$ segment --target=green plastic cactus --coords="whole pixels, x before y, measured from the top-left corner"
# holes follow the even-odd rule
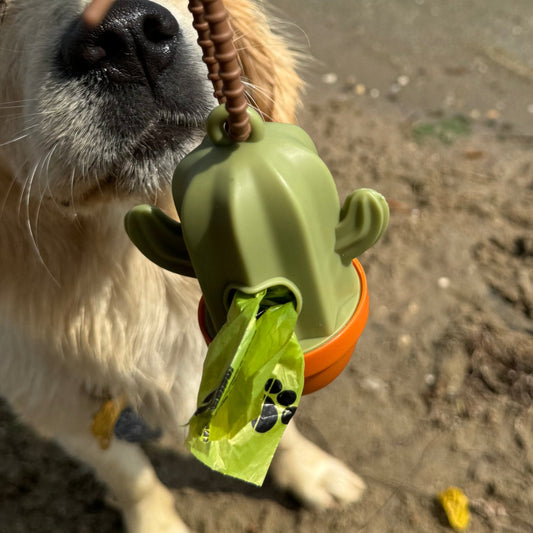
[[[350,261],[373,245],[385,231],[389,216],[388,206],[382,195],[370,189],[358,189],[349,196],[341,210],[333,178],[308,135],[296,125],[264,123],[257,113],[249,109],[252,131],[248,141],[236,143],[229,138],[225,129],[227,111],[220,105],[210,115],[207,126],[208,134],[200,145],[178,165],[173,178],[173,196],[182,224],[171,219],[153,206],[137,206],[126,215],[125,225],[130,238],[147,257],[164,268],[184,275],[197,275],[204,296],[210,325],[215,334],[225,322],[232,295],[237,290],[252,294],[266,288],[281,285],[289,288],[294,295],[299,316],[295,331],[304,351],[314,348],[342,327],[352,315],[359,299],[359,280]]]

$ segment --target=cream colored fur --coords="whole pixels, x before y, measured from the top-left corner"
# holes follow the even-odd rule
[[[0,10],[0,380],[0,391],[22,419],[46,436],[56,439],[68,452],[91,465],[99,477],[108,484],[122,510],[129,533],[173,533],[189,531],[176,514],[171,494],[157,479],[151,465],[138,446],[114,439],[109,449],[103,452],[90,432],[91,421],[106,396],[124,395],[147,421],[164,429],[168,441],[182,442],[184,426],[193,411],[205,349],[195,318],[199,291],[195,281],[166,272],[148,261],[131,245],[124,232],[122,220],[127,209],[141,202],[154,202],[172,214],[168,176],[154,174],[155,163],[139,170],[125,155],[129,148],[110,144],[110,139],[90,104],[91,97],[75,84],[62,85],[51,74],[51,53],[69,22],[83,11],[85,0],[9,0]],[[227,0],[244,74],[250,83],[251,101],[256,102],[266,117],[281,121],[293,121],[300,82],[293,69],[293,59],[281,39],[272,33],[262,9],[246,0]],[[337,501],[350,502],[359,499],[365,484],[346,467],[304,439],[294,427],[288,430],[272,469],[280,484],[310,505],[327,508]],[[160,1],[179,19],[199,72],[204,70],[184,0]],[[110,183],[102,174],[123,157],[124,175]],[[192,128],[181,155],[193,149],[201,133]],[[210,92],[207,83],[200,90]]]

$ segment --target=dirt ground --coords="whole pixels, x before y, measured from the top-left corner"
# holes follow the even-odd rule
[[[533,126],[533,4],[529,0],[444,2],[437,0],[277,0],[293,34],[318,59],[305,70],[309,85],[301,120],[337,180],[341,198],[356,187],[369,186],[381,191],[391,203],[391,223],[384,240],[360,258],[368,277],[371,305],[370,321],[346,370],[331,386],[304,399],[296,417],[303,433],[353,467],[369,485],[364,499],[353,507],[320,513],[301,509],[289,496],[279,493],[268,480],[261,490],[212,474],[192,459],[151,449],[150,454],[163,480],[174,490],[181,515],[199,533],[445,532],[450,531],[435,496],[450,485],[460,487],[471,501],[471,532],[533,532]],[[0,533],[117,533],[122,531],[119,515],[105,505],[105,493],[87,468],[66,458],[56,446],[38,439],[2,408],[0,412]]]

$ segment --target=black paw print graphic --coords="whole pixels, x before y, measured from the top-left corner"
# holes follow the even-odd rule
[[[259,433],[266,433],[274,427],[279,417],[280,405],[283,409],[280,419],[283,424],[287,425],[292,418],[297,408],[291,405],[297,400],[297,393],[291,390],[283,390],[283,386],[282,381],[270,378],[265,385],[265,395],[262,410],[260,416],[252,421],[252,427]]]

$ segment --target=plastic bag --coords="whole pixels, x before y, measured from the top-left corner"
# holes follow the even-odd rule
[[[288,290],[274,287],[251,296],[236,291],[226,322],[209,346],[198,396],[198,408],[189,423],[188,446],[193,455],[212,469],[257,485],[262,484],[275,451],[286,427],[296,410],[302,393],[304,378],[304,362],[303,353],[294,333],[297,314]]]

